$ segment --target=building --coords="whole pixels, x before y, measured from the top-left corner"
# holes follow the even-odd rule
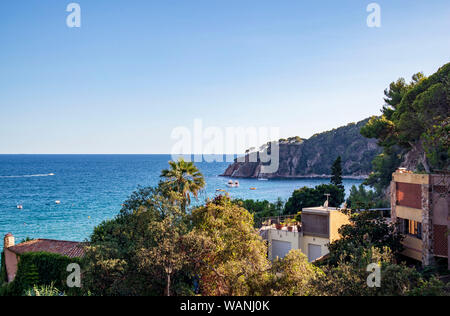
[[[22,254],[30,252],[45,252],[58,254],[66,256],[70,258],[82,257],[84,254],[84,250],[83,243],[78,242],[43,239],[37,239],[24,242],[19,244],[15,244],[15,237],[9,232],[4,238],[4,250],[5,265],[7,274],[8,282],[12,282],[16,276],[18,263]]]
[[[450,237],[449,190],[450,175],[438,174],[414,174],[403,169],[399,169],[393,175],[393,179],[391,183],[391,214],[392,220],[405,235],[403,242],[404,248],[403,255],[421,262],[424,266],[433,265],[437,257],[448,261],[450,254],[449,242],[450,244]],[[450,264],[448,266],[450,270]]]
[[[329,253],[328,245],[334,241],[340,238],[338,231],[341,226],[350,223],[349,216],[335,208],[319,207],[313,207],[311,208],[306,208],[302,210],[302,221],[301,226],[296,227],[290,231],[285,227],[281,229],[271,226],[266,226],[261,228],[260,232],[264,239],[268,241],[269,249],[268,257],[272,260],[278,258],[282,258],[292,249],[299,249],[307,256],[309,261],[311,262]]]

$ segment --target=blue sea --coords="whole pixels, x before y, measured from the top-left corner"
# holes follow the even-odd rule
[[[119,212],[121,205],[138,186],[154,186],[158,183],[161,170],[168,167],[167,161],[171,160],[171,155],[0,155],[0,231],[1,237],[11,231],[18,242],[27,237],[82,241],[87,240],[95,227],[104,220],[113,218]],[[200,197],[200,202],[210,197],[215,197],[217,188],[227,190],[233,198],[254,199],[276,201],[279,196],[286,201],[295,189],[305,186],[312,187],[322,183],[329,183],[328,179],[307,179],[262,181],[255,179],[240,179],[240,188],[227,188],[229,178],[219,177],[230,163],[224,162],[202,162],[196,164],[204,175],[207,185]],[[361,184],[361,180],[344,180],[347,192],[353,184]],[[22,210],[17,209],[18,204],[24,205]],[[253,186],[257,190],[249,190]],[[54,202],[61,201],[60,205]],[[1,242],[0,249],[4,246]]]

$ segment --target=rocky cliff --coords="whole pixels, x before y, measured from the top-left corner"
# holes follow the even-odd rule
[[[376,140],[363,137],[360,133],[360,128],[367,123],[368,119],[355,123],[351,123],[345,126],[325,132],[313,135],[310,139],[294,142],[279,141],[279,148],[279,167],[277,172],[268,174],[261,173],[261,168],[263,165],[258,156],[257,162],[249,162],[249,156],[245,156],[245,162],[238,162],[237,160],[227,168],[222,176],[241,178],[290,178],[313,177],[328,177],[330,173],[331,165],[338,156],[342,157],[343,176],[357,178],[367,176],[371,171],[371,162],[376,155],[380,154],[382,150],[376,145]]]

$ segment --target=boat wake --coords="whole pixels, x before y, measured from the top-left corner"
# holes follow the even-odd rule
[[[44,177],[53,176],[56,174],[52,173],[48,173],[50,174],[42,174],[26,175],[10,176],[0,176],[0,178],[22,178],[39,177]]]

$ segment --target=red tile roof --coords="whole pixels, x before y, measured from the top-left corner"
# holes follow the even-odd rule
[[[72,258],[79,257],[83,257],[85,253],[84,248],[84,243],[77,242],[56,240],[42,239],[37,239],[14,245],[7,249],[19,255],[28,252],[47,252],[51,253],[60,254]]]

